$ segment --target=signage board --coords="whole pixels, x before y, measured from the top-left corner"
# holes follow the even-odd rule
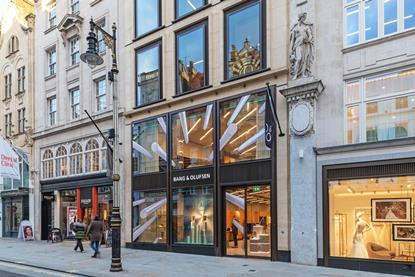
[[[182,170],[178,171],[174,171],[172,175],[172,182],[174,186],[193,185],[203,185],[212,184],[214,183],[213,168],[201,168],[203,169]]]

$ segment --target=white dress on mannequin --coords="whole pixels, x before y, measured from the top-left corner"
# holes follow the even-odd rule
[[[355,233],[353,239],[353,244],[351,254],[352,257],[359,258],[369,258],[368,254],[363,237],[364,233],[370,229],[369,225],[362,219],[361,218],[361,214],[358,218],[356,222],[356,226]]]

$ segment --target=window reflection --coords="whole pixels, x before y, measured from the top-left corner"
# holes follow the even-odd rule
[[[213,104],[209,104],[209,105],[199,108],[181,112],[173,115],[172,118],[172,128],[173,132],[172,136],[173,150],[172,149],[173,157],[173,164],[174,169],[182,169],[200,166],[212,165],[213,159],[213,137],[214,135],[212,123],[213,117]]]
[[[357,5],[346,9],[346,20],[347,24],[346,31],[346,43],[348,46],[354,44],[359,43],[359,6]]]
[[[235,78],[248,73],[256,71],[262,67],[261,60],[262,39],[261,38],[262,27],[261,20],[261,11],[260,0],[252,5],[246,6],[238,10],[230,12],[226,17],[228,30],[227,31],[227,66],[226,70],[227,74],[227,79]]]
[[[196,244],[213,245],[213,186],[204,186],[202,187],[196,187],[179,189],[173,190],[173,234],[174,242],[178,244]]]
[[[178,72],[177,81],[177,92],[178,94],[194,90],[206,86],[206,68],[207,66],[205,60],[205,41],[206,23],[204,23],[191,29],[178,34],[177,37],[177,74]]]
[[[160,0],[136,0],[135,8],[136,32],[137,37],[142,35],[160,26],[160,17],[159,13],[160,7]]]
[[[414,28],[415,26],[415,0],[404,0],[404,27],[405,29]]]
[[[221,103],[220,106],[220,132],[221,136],[220,141],[220,154],[222,163],[228,163],[260,159],[270,158],[270,152],[265,144],[264,137],[265,115],[265,105],[266,93],[264,92],[258,94],[248,95]]]
[[[166,229],[166,222],[167,212],[166,214],[167,197],[165,191],[143,192],[135,191],[133,194],[133,242],[160,243],[166,243],[167,234]]]
[[[375,39],[378,35],[378,0],[370,0],[365,2],[365,36],[366,40]]]
[[[137,53],[137,106],[144,105],[155,101],[160,98],[160,52],[161,43],[159,41],[155,44],[140,50]]]
[[[176,0],[176,13],[177,17],[180,17],[186,14],[196,10],[199,8],[203,7],[206,3],[206,0]]]
[[[166,171],[166,166],[167,155],[166,152],[166,132],[167,134],[166,119],[165,115],[158,118],[134,124],[133,127],[133,163],[134,173],[138,174],[145,173]]]
[[[398,15],[397,0],[385,0],[384,3],[384,33],[385,35],[397,32],[398,24]]]

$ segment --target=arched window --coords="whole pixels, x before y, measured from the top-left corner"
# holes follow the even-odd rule
[[[82,146],[78,143],[74,143],[71,147],[69,159],[70,159],[70,174],[72,175],[76,174],[80,174],[83,172],[82,169]]]
[[[107,170],[107,145],[105,141],[103,141],[101,149],[101,170]]]
[[[60,146],[57,151],[56,154],[56,163],[55,161],[56,169],[56,177],[64,176],[68,175],[68,157],[66,148],[64,146]]]
[[[53,178],[53,152],[49,149],[48,149],[44,151],[42,158],[42,178],[45,179]]]
[[[19,42],[17,37],[16,36],[12,36],[9,41],[8,47],[9,53],[10,54],[18,51],[19,49]]]
[[[94,139],[90,139],[87,143],[85,151],[85,172],[94,172],[99,171],[99,146],[98,142]]]

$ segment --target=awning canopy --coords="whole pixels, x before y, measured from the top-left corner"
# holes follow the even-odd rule
[[[20,180],[19,157],[19,156],[14,150],[12,146],[8,143],[5,140],[1,135],[0,138],[0,177],[4,177],[9,178],[16,179]]]

